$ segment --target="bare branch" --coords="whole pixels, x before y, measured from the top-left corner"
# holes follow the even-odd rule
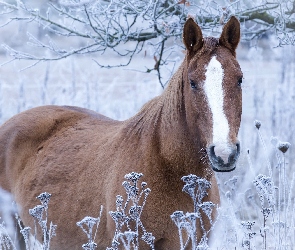
[[[29,51],[26,46],[19,50],[9,45],[2,45],[13,59],[24,60],[37,62],[59,60],[77,54],[104,53],[109,50],[121,57],[126,57],[126,62],[113,65],[106,65],[94,60],[100,67],[121,67],[129,65],[135,55],[139,53],[145,45],[145,50],[152,51],[152,56],[157,59],[154,69],[147,69],[147,72],[157,72],[160,85],[164,87],[166,81],[163,77],[162,71],[163,67],[172,72],[175,62],[172,58],[174,45],[181,45],[182,27],[188,15],[194,16],[206,35],[218,36],[220,32],[220,26],[224,25],[231,15],[235,15],[242,23],[242,39],[249,40],[272,31],[277,37],[279,46],[287,44],[294,44],[295,19],[293,18],[295,11],[294,0],[276,0],[269,2],[262,0],[253,1],[249,0],[243,0],[227,1],[226,5],[221,5],[216,1],[208,1],[188,0],[184,1],[174,0],[59,0],[55,3],[49,2],[46,11],[44,7],[32,9],[20,0],[14,5],[8,1],[0,0],[0,15],[6,19],[0,28],[9,25],[14,22],[26,22],[26,26],[35,24],[42,29],[42,37],[27,31],[28,41],[27,45],[38,48],[26,53],[22,49]],[[68,46],[64,47],[59,41],[62,36],[67,42]]]

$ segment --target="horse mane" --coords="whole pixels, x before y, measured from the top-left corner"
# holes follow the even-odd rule
[[[187,59],[188,55],[186,55],[182,63],[178,69],[174,74],[170,80],[167,87],[162,94],[154,98],[145,104],[138,113],[126,121],[128,125],[128,134],[133,133],[137,134],[146,129],[156,128],[156,127],[160,120],[164,123],[164,127],[168,129],[181,119],[184,114],[184,99],[184,89],[183,74],[187,65]],[[197,54],[194,61],[198,60],[198,58],[204,54],[210,54],[214,53],[219,43],[218,39],[211,37],[205,37],[203,41],[203,47]]]
[[[125,121],[128,127],[128,134],[133,133],[139,133],[146,129],[154,129],[158,126],[160,121],[164,123],[166,126],[173,125],[179,117],[179,115],[181,112],[183,100],[183,89],[182,76],[184,68],[185,60],[176,72],[172,77],[169,82],[167,87],[162,94],[154,98],[148,102],[141,108],[139,112],[129,119]]]

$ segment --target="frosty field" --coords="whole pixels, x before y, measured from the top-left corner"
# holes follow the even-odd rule
[[[240,44],[237,53],[238,60],[244,74],[243,87],[243,107],[242,122],[239,134],[241,145],[241,154],[236,171],[229,173],[217,173],[222,200],[219,219],[214,232],[216,237],[210,249],[294,249],[295,244],[294,231],[295,220],[293,215],[295,211],[294,169],[295,159],[294,139],[295,127],[295,48],[291,46],[276,48],[276,39],[271,36],[260,40],[250,45],[244,42]],[[143,73],[148,65],[150,69],[155,63],[152,56],[144,52],[136,56],[132,64],[125,68],[102,69],[93,60],[94,56],[77,56],[54,62],[45,62],[21,71],[28,66],[28,62],[16,61],[0,66],[0,125],[19,112],[42,105],[72,105],[91,109],[114,119],[125,120],[138,112],[142,105],[163,91],[156,76],[152,73]],[[288,142],[292,145],[284,155],[271,140],[272,135],[277,137],[279,141]],[[106,53],[100,56],[106,64],[115,64],[123,59]],[[3,49],[0,55],[0,65],[9,60]],[[266,209],[273,206],[277,211],[272,211],[272,216],[266,215]],[[180,51],[174,58],[180,63],[184,54]],[[261,121],[261,126],[259,130],[253,125],[255,120]],[[264,183],[269,192],[265,192],[260,183]],[[268,203],[270,199],[275,199],[275,205]],[[7,42],[7,37],[3,42],[0,37],[0,43]],[[273,172],[270,177],[269,168]],[[168,79],[169,75],[163,76]]]

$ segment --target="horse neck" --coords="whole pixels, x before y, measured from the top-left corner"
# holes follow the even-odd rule
[[[138,135],[149,144],[155,145],[155,151],[151,153],[159,154],[160,152],[161,160],[167,167],[171,173],[178,178],[183,175],[193,173],[205,178],[208,173],[207,165],[200,162],[201,159],[204,155],[202,148],[201,140],[195,138],[190,134],[189,134],[186,120],[185,101],[183,81],[183,76],[186,72],[187,59],[186,58],[177,71],[171,79],[167,87],[161,95],[153,99],[145,105],[143,107],[138,114],[126,121],[128,124],[128,138],[135,134],[138,139]]]

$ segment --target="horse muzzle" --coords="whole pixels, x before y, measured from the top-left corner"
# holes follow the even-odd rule
[[[228,172],[233,171],[236,167],[236,163],[240,154],[240,143],[238,142],[232,147],[230,147],[230,151],[228,155],[227,161],[225,164],[225,159],[224,155],[222,158],[220,155],[217,154],[217,156],[215,150],[215,145],[210,145],[207,149],[207,153],[209,157],[209,161],[211,166],[214,171],[219,172]]]

